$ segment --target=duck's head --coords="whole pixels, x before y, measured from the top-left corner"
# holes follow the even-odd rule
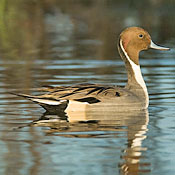
[[[120,49],[124,52],[125,56],[128,56],[130,60],[131,60],[136,64],[138,65],[139,63],[138,56],[140,51],[149,49],[149,48],[161,50],[169,50],[169,48],[162,47],[155,44],[153,42],[148,32],[141,28],[137,27],[130,27],[126,29],[120,34],[119,43],[119,51]]]

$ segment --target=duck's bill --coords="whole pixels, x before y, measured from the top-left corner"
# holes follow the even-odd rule
[[[166,47],[159,46],[153,43],[153,41],[151,41],[150,46],[150,48],[160,50],[170,50],[170,48],[166,48]]]

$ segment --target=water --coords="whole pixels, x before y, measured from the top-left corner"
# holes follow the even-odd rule
[[[162,175],[166,174],[173,175],[175,171],[175,155],[174,151],[175,131],[174,120],[175,112],[174,108],[175,102],[175,61],[174,57],[175,53],[174,49],[168,52],[158,51],[151,51],[142,52],[140,62],[150,96],[150,105],[148,111],[130,113],[128,114],[117,113],[114,109],[105,109],[91,113],[85,113],[81,112],[73,113],[69,113],[68,116],[44,115],[45,111],[36,104],[22,98],[9,94],[9,92],[19,92],[36,94],[36,88],[46,85],[69,85],[81,83],[96,83],[112,85],[116,84],[123,86],[126,82],[126,73],[122,62],[117,54],[116,47],[116,35],[127,25],[122,23],[113,23],[112,19],[117,17],[120,13],[115,11],[110,3],[107,5],[102,3],[100,8],[98,2],[95,7],[91,4],[82,3],[68,4],[75,9],[69,7],[66,3],[54,4],[48,2],[49,6],[44,7],[44,16],[41,15],[41,9],[40,5],[25,4],[29,9],[21,12],[25,14],[23,18],[19,15],[18,10],[14,13],[18,20],[8,21],[8,29],[12,31],[9,38],[6,32],[1,30],[0,79],[0,147],[0,174],[7,174],[20,175],[27,174],[38,175],[49,174],[54,175],[58,174],[71,175],[92,175],[99,174],[106,175],[128,174],[132,175],[141,174]],[[161,45],[173,47],[174,43],[173,37],[174,33],[169,33],[165,40],[161,30],[158,34],[159,23],[156,23],[155,29],[148,26],[155,42],[161,41]],[[100,22],[95,19],[89,22],[90,17],[88,8],[93,16],[97,9],[104,12],[101,24],[101,31],[93,25]],[[131,21],[131,16],[127,16],[122,21],[138,22],[139,18],[133,15]],[[28,13],[30,8],[35,9],[35,12],[29,18]],[[19,4],[9,4],[17,9]],[[111,15],[107,15],[109,11],[107,10],[112,10]],[[171,31],[171,26],[165,30]],[[123,7],[120,1],[120,8]],[[84,11],[80,8],[81,4]],[[105,26],[111,26],[110,29]]]

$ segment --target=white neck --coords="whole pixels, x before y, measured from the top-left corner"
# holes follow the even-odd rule
[[[135,64],[130,58],[124,48],[122,42],[122,40],[120,40],[120,45],[122,50],[129,62],[131,66],[134,73],[135,78],[138,84],[142,87],[145,94],[146,100],[146,108],[147,108],[149,103],[149,99],[146,85],[142,76],[141,69],[140,70],[140,65]]]

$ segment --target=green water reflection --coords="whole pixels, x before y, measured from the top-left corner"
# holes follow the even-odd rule
[[[134,25],[145,27],[158,42],[166,42],[175,36],[174,30],[174,13],[175,3],[171,0],[162,1],[154,0],[147,1],[131,0],[124,1],[118,0],[105,0],[101,1],[89,0],[82,1],[78,0],[74,1],[70,0],[49,1],[45,0],[21,0],[17,1],[9,0],[2,0],[0,3],[0,38],[1,54],[4,53],[3,59],[15,59],[19,60],[34,59],[33,57],[41,58],[50,57],[50,59],[57,57],[58,58],[69,58],[75,56],[93,56],[100,59],[116,58],[116,38],[123,28]],[[63,53],[62,50],[67,48],[67,53]],[[91,50],[91,55],[89,54],[89,50]],[[86,39],[82,43],[82,39]],[[82,54],[82,52],[87,54]]]

